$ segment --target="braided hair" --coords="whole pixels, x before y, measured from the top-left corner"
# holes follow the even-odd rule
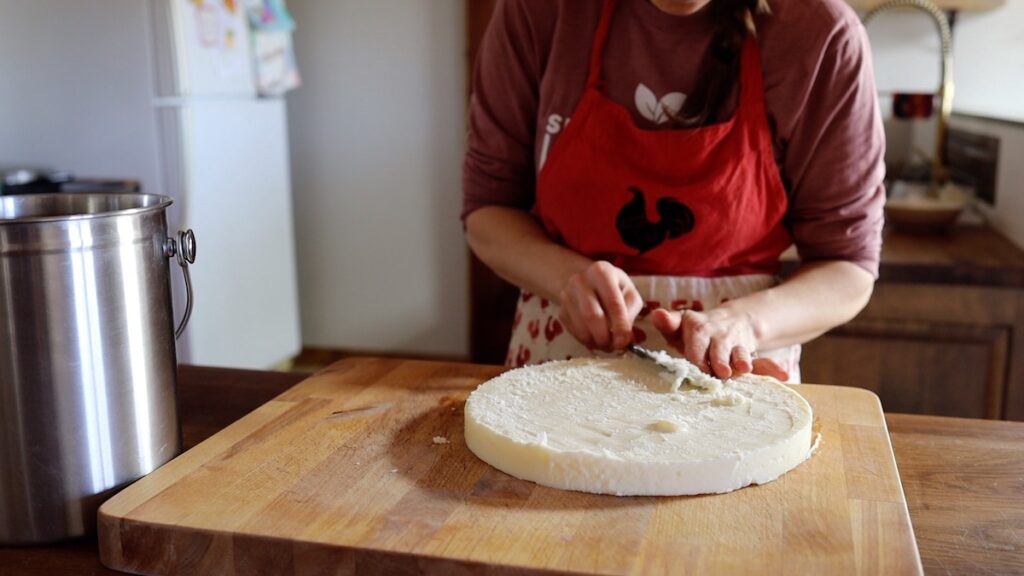
[[[672,119],[677,124],[689,127],[706,125],[720,121],[723,104],[728,101],[739,75],[742,45],[748,36],[756,36],[756,17],[770,14],[769,0],[712,0],[708,8],[716,28],[715,34],[699,72],[698,87],[688,96],[682,109]]]

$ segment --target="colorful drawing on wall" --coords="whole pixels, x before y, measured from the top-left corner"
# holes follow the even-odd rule
[[[256,68],[257,92],[264,96],[279,96],[299,86],[301,81],[295,61],[292,43],[291,32],[272,31],[253,31],[253,43],[256,61]]]
[[[250,27],[257,30],[270,31],[292,31],[295,27],[295,23],[286,6],[284,0],[249,0],[247,12],[249,17]]]
[[[223,33],[223,24],[220,10],[214,6],[207,4],[201,0],[192,0],[196,7],[196,24],[199,41],[202,46],[208,48],[214,48],[219,47],[222,43]]]
[[[283,0],[245,0],[245,10],[248,17],[254,51],[257,92],[264,96],[278,96],[299,86],[301,82],[296,63],[292,41],[292,34],[296,25]]]
[[[245,25],[245,17],[239,15],[237,0],[188,0],[195,10],[196,32],[199,44],[205,48],[227,51],[233,51],[242,37],[240,27]]]

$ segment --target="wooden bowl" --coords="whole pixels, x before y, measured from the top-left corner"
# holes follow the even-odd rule
[[[914,232],[942,232],[954,225],[967,204],[967,195],[962,188],[954,185],[947,185],[931,194],[926,185],[913,185],[904,187],[894,187],[894,194],[887,199],[885,206],[886,222],[902,230]]]

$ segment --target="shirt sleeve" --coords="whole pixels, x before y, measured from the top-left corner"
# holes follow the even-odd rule
[[[534,152],[543,48],[537,45],[537,24],[526,7],[528,0],[499,0],[481,45],[474,68],[469,109],[469,133],[463,165],[463,221],[473,210],[490,205],[504,206],[530,210],[534,202]]]
[[[821,55],[817,73],[809,89],[805,106],[785,146],[782,170],[790,190],[790,206],[787,222],[802,261],[845,260],[857,264],[877,278],[880,258],[885,194],[883,182],[885,173],[885,137],[880,115],[871,59],[866,33],[858,21],[849,17],[831,34]]]

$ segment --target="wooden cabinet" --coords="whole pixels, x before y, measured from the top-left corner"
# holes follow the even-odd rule
[[[804,381],[864,387],[879,394],[885,411],[968,417],[1024,420],[1024,253],[986,227],[962,227],[947,236],[934,237],[887,234],[880,277],[869,305],[856,319],[805,345],[801,366]]]
[[[804,381],[864,387],[878,394],[886,411],[966,417],[1023,419],[1021,372],[1024,359],[1024,291],[1000,288],[880,283],[867,308],[853,321],[806,345],[801,365]]]

